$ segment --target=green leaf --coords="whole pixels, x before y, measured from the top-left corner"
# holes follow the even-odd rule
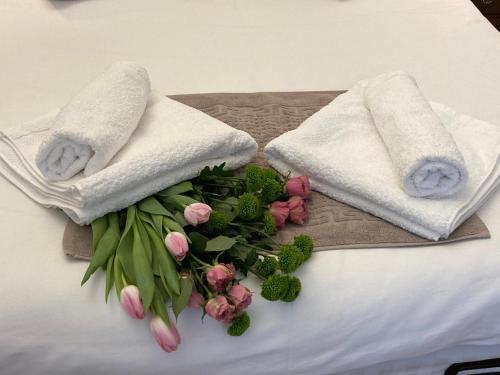
[[[163,224],[163,216],[161,215],[152,214],[153,226],[156,230],[162,239],[163,237],[164,239],[163,227],[162,222]]]
[[[178,211],[174,214],[174,215],[176,222],[180,224],[183,228],[184,227],[188,225],[188,223],[185,219],[184,214]]]
[[[137,284],[139,289],[144,309],[144,312],[148,310],[152,302],[155,288],[153,272],[147,258],[146,251],[141,240],[140,234],[135,223],[132,228],[133,230],[133,261]]]
[[[168,286],[168,291],[178,295],[180,292],[180,288],[179,275],[176,267],[176,263],[166,248],[163,241],[152,227],[146,225],[145,228],[150,238],[153,252],[153,270],[155,274],[164,277],[165,282]]]
[[[114,266],[113,268],[114,263],[115,255],[111,255],[107,262],[106,275],[105,300],[107,304],[108,297],[114,283],[114,275],[113,277]]]
[[[257,261],[258,257],[255,249],[242,245],[236,245],[229,250],[228,254],[232,257],[237,259],[239,264],[247,269],[253,265]]]
[[[191,294],[193,286],[193,280],[189,277],[182,277],[181,280],[181,292],[179,296],[174,296],[172,300],[172,305],[173,311],[177,319],[181,312],[187,305],[189,301]]]
[[[238,242],[234,239],[229,237],[223,236],[218,236],[208,241],[206,245],[205,251],[209,252],[216,251],[224,251],[229,249]]]
[[[150,265],[152,262],[152,250],[148,234],[144,228],[144,224],[140,218],[138,217],[136,220],[137,229],[138,229],[141,241],[144,247],[148,262]]]
[[[154,293],[154,297],[152,303],[152,307],[155,313],[161,317],[166,323],[169,323],[169,319],[168,314],[166,308],[166,301],[163,296],[160,290],[156,286]]]
[[[105,215],[95,220],[91,223],[93,239],[93,248],[94,252],[95,252],[97,245],[99,241],[102,237],[106,231],[108,227],[108,215]]]
[[[169,207],[175,208],[176,209],[180,211],[184,211],[185,206],[195,203],[199,203],[200,202],[196,200],[190,197],[189,197],[182,195],[173,195],[171,196],[166,197],[160,196],[159,198]]]
[[[193,191],[193,187],[191,182],[187,181],[178,184],[170,187],[159,192],[156,195],[167,197],[169,196],[181,194],[188,192]]]
[[[133,246],[133,235],[132,231],[127,231],[129,232],[124,232],[120,240],[116,253],[125,274],[131,283],[135,284],[136,280],[134,267],[132,250]]]
[[[123,232],[122,237],[126,235],[129,231],[135,221],[136,215],[136,206],[134,205],[132,205],[128,207],[127,212],[127,217],[124,231]]]
[[[163,219],[163,225],[171,231],[179,232],[186,236],[188,241],[189,243],[190,241],[191,240],[187,236],[182,226],[175,221],[165,217]]]
[[[121,291],[124,287],[123,280],[123,273],[122,266],[120,260],[118,256],[115,256],[113,264],[113,272],[115,288],[117,295],[118,299],[120,299],[120,295]]]
[[[109,214],[109,226],[106,231],[102,237],[99,241],[88,268],[82,280],[81,285],[83,285],[98,268],[104,265],[110,256],[115,253],[119,242],[120,236],[120,231],[118,221],[118,215],[117,212]]]
[[[166,216],[173,218],[174,217],[172,213],[165,208],[158,200],[153,197],[149,197],[138,203],[139,210],[152,214]]]
[[[193,252],[198,253],[205,251],[206,246],[208,241],[208,238],[197,232],[192,231],[189,235],[191,242],[190,248]]]

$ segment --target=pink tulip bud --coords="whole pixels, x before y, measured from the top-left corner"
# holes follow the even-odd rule
[[[210,287],[218,291],[224,291],[230,281],[234,278],[235,274],[235,268],[232,264],[228,264],[220,263],[210,269],[207,274],[207,280]]]
[[[206,204],[202,203],[193,203],[185,208],[184,212],[184,216],[187,222],[193,226],[207,222],[209,218],[212,211],[211,207]]]
[[[143,319],[145,315],[144,314],[143,306],[140,297],[139,289],[134,285],[128,285],[122,289],[120,293],[120,301],[123,307],[132,318],[137,319]]]
[[[204,305],[205,300],[202,294],[198,292],[195,288],[193,288],[189,299],[188,306],[191,308],[197,308]]]
[[[299,224],[303,224],[307,220],[309,216],[307,208],[304,201],[301,197],[297,196],[292,196],[288,201],[288,207],[290,211],[289,219],[294,223]]]
[[[237,313],[247,308],[250,304],[252,300],[251,291],[247,288],[241,284],[237,284],[232,287],[229,292],[229,297],[230,295],[231,300],[235,306]]]
[[[285,222],[289,215],[289,211],[288,204],[287,202],[277,201],[276,201],[271,204],[270,208],[270,212],[273,217],[274,217],[276,224],[277,229],[283,229],[285,225]]]
[[[226,323],[231,323],[235,316],[235,306],[231,305],[225,297],[220,295],[213,298],[208,301],[205,307],[206,313],[214,319]]]
[[[178,232],[171,232],[166,235],[165,242],[166,246],[169,251],[178,261],[182,261],[186,257],[189,247],[186,237],[182,233]]]
[[[300,176],[289,179],[287,183],[287,191],[289,196],[298,196],[304,199],[310,198],[311,192],[309,178],[306,176]]]
[[[176,327],[172,322],[169,327],[160,316],[154,316],[150,323],[150,329],[155,339],[164,351],[168,352],[172,352],[176,350],[178,345],[181,343],[181,339]]]

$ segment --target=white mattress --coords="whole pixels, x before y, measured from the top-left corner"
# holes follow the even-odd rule
[[[48,374],[213,374],[388,374],[438,374],[453,360],[491,358],[500,346],[500,194],[496,194],[479,213],[491,231],[492,239],[422,248],[348,250],[317,253],[300,272],[304,287],[301,297],[293,304],[270,303],[256,296],[250,310],[254,324],[243,338],[228,338],[222,326],[208,319],[202,324],[196,311],[182,314],[178,326],[184,341],[176,354],[165,354],[155,345],[144,322],[131,321],[114,300],[104,305],[102,278],[78,287],[86,264],[66,259],[60,247],[65,220],[63,214],[39,207],[4,180],[0,178],[0,371],[1,375]],[[469,0],[349,0],[252,0],[147,0],[65,1],[49,0],[0,1],[0,127],[12,126],[62,104],[110,62],[124,58],[145,64],[156,87],[166,93],[280,91],[348,89],[355,81],[386,71],[404,69],[416,76],[427,98],[455,107],[460,111],[500,125],[498,90],[500,86],[500,34],[482,17]]]

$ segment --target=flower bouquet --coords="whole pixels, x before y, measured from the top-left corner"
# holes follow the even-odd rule
[[[167,352],[175,351],[182,340],[170,315],[177,317],[187,306],[201,309],[203,313],[227,325],[228,335],[241,336],[250,326],[250,318],[246,310],[252,299],[252,292],[240,282],[251,272],[262,281],[260,295],[267,300],[293,302],[301,291],[301,281],[291,274],[312,255],[313,243],[310,237],[303,235],[296,236],[292,243],[281,244],[272,236],[288,222],[302,224],[308,217],[306,202],[311,193],[308,177],[283,178],[273,170],[248,164],[242,177],[228,171],[222,165],[211,168],[205,167],[196,178],[165,189],[123,210],[105,215],[92,223],[94,255],[82,281],[82,285],[101,267],[106,273],[105,300],[114,286],[122,305],[132,318],[143,319],[149,310],[152,314],[150,329],[158,344]]]

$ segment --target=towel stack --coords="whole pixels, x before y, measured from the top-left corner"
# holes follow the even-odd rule
[[[117,63],[83,90],[60,111],[54,111],[32,122],[0,132],[0,173],[33,199],[43,205],[61,208],[77,223],[86,224],[109,212],[119,210],[171,185],[196,176],[203,167],[217,165],[223,162],[230,168],[237,168],[247,163],[256,155],[257,145],[253,138],[245,132],[239,131],[195,109],[150,91],[149,79],[145,69],[133,63]]]
[[[306,174],[310,176],[313,188],[329,196],[373,214],[420,236],[434,240],[445,238],[484,203],[500,182],[499,158],[500,154],[500,127],[460,114],[441,104],[427,102],[419,90],[413,78],[402,72],[393,72],[360,82],[309,118],[298,128],[270,142],[264,150],[270,164],[282,173]]]

